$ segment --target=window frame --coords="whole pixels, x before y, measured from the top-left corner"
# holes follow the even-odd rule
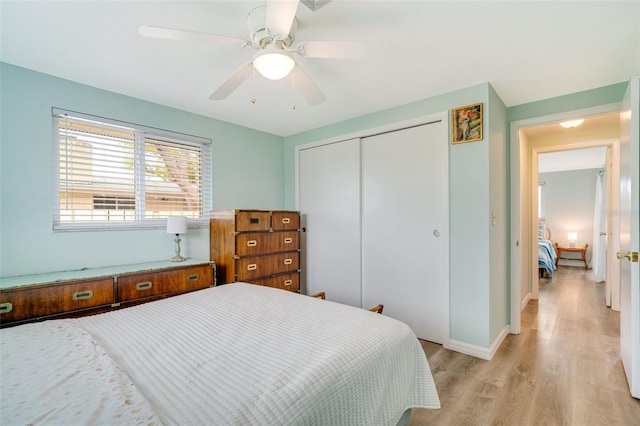
[[[198,147],[200,152],[199,158],[201,174],[200,191],[200,210],[198,219],[187,215],[189,228],[207,227],[209,220],[208,213],[212,207],[212,143],[211,139],[151,127],[53,107],[52,112],[52,133],[54,156],[54,174],[53,185],[54,197],[53,230],[62,232],[71,231],[96,231],[119,230],[152,229],[162,229],[166,227],[166,217],[154,219],[144,219],[145,203],[138,203],[140,186],[145,186],[139,183],[141,172],[134,169],[134,184],[134,190],[136,202],[134,207],[135,217],[133,221],[93,221],[61,222],[60,174],[61,170],[60,139],[60,121],[66,117],[82,120],[88,120],[107,127],[114,127],[127,130],[135,134],[134,150],[144,152],[145,140],[160,140],[185,146]]]

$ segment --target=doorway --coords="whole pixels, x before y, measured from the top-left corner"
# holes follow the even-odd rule
[[[543,249],[555,246],[561,248],[556,263],[560,265],[575,266],[586,269],[588,265],[589,275],[604,288],[603,294],[610,292],[609,283],[606,279],[606,234],[609,205],[608,197],[611,193],[609,186],[611,171],[611,160],[607,160],[610,145],[603,145],[598,147],[556,151],[538,153],[537,183],[535,178],[532,183],[537,184],[536,215],[539,224],[543,225],[549,236],[543,236],[552,243],[533,241],[532,250],[539,251],[538,246],[542,244]],[[542,261],[546,267],[548,277],[554,276],[553,260],[543,256]],[[538,280],[532,280],[532,294],[537,294]],[[612,127],[618,125],[618,116],[604,119],[614,122]],[[609,293],[603,302],[606,306],[610,306],[611,297]],[[596,210],[598,223],[596,225]],[[543,250],[543,255],[549,253]]]
[[[532,250],[537,236],[537,203],[538,153],[593,147],[605,145],[611,146],[612,169],[610,183],[615,186],[619,177],[619,165],[617,161],[619,154],[619,148],[615,139],[602,133],[595,132],[591,135],[562,141],[552,137],[547,138],[542,142],[534,144],[525,129],[536,127],[558,126],[558,123],[578,117],[594,118],[618,112],[619,105],[611,104],[591,108],[512,122],[511,127],[511,228],[512,235],[511,253],[511,292],[510,333],[520,334],[520,312],[530,298],[537,299],[537,285],[538,273],[537,262],[538,256],[537,249]],[[608,227],[608,234],[613,237],[617,236],[615,223]],[[607,277],[607,282],[618,282],[617,277]],[[607,245],[614,243],[610,237]],[[614,251],[608,249],[608,257]],[[616,205],[615,196],[612,205]],[[615,195],[615,191],[610,192]]]

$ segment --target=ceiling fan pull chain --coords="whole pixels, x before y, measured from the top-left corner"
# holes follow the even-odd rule
[[[252,67],[252,96],[251,100],[252,104],[254,104],[256,103],[255,92],[255,67]]]
[[[292,110],[294,110],[296,109],[295,100],[295,72],[291,74],[292,88]]]

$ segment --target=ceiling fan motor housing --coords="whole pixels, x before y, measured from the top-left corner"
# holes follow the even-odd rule
[[[294,19],[289,34],[285,37],[272,33],[266,26],[266,6],[261,6],[252,10],[247,17],[247,24],[250,35],[250,40],[259,48],[263,48],[276,42],[280,42],[282,47],[290,47],[293,43],[295,38],[294,35],[297,28],[297,19]]]

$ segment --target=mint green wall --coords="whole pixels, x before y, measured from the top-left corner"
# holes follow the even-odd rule
[[[161,260],[173,257],[174,245],[172,239],[162,230],[83,232],[52,232],[52,217],[55,197],[53,193],[54,171],[51,108],[55,107],[208,138],[213,141],[213,208],[249,208],[282,209],[284,204],[282,138],[243,127],[68,81],[0,62],[0,124],[0,276],[4,276]],[[209,255],[208,228],[189,229],[181,245],[186,256],[207,259]]]
[[[544,116],[582,109],[597,106],[621,102],[628,84],[628,82],[622,82],[616,84],[543,100],[515,106],[507,108],[507,112],[508,122],[515,121]]]

